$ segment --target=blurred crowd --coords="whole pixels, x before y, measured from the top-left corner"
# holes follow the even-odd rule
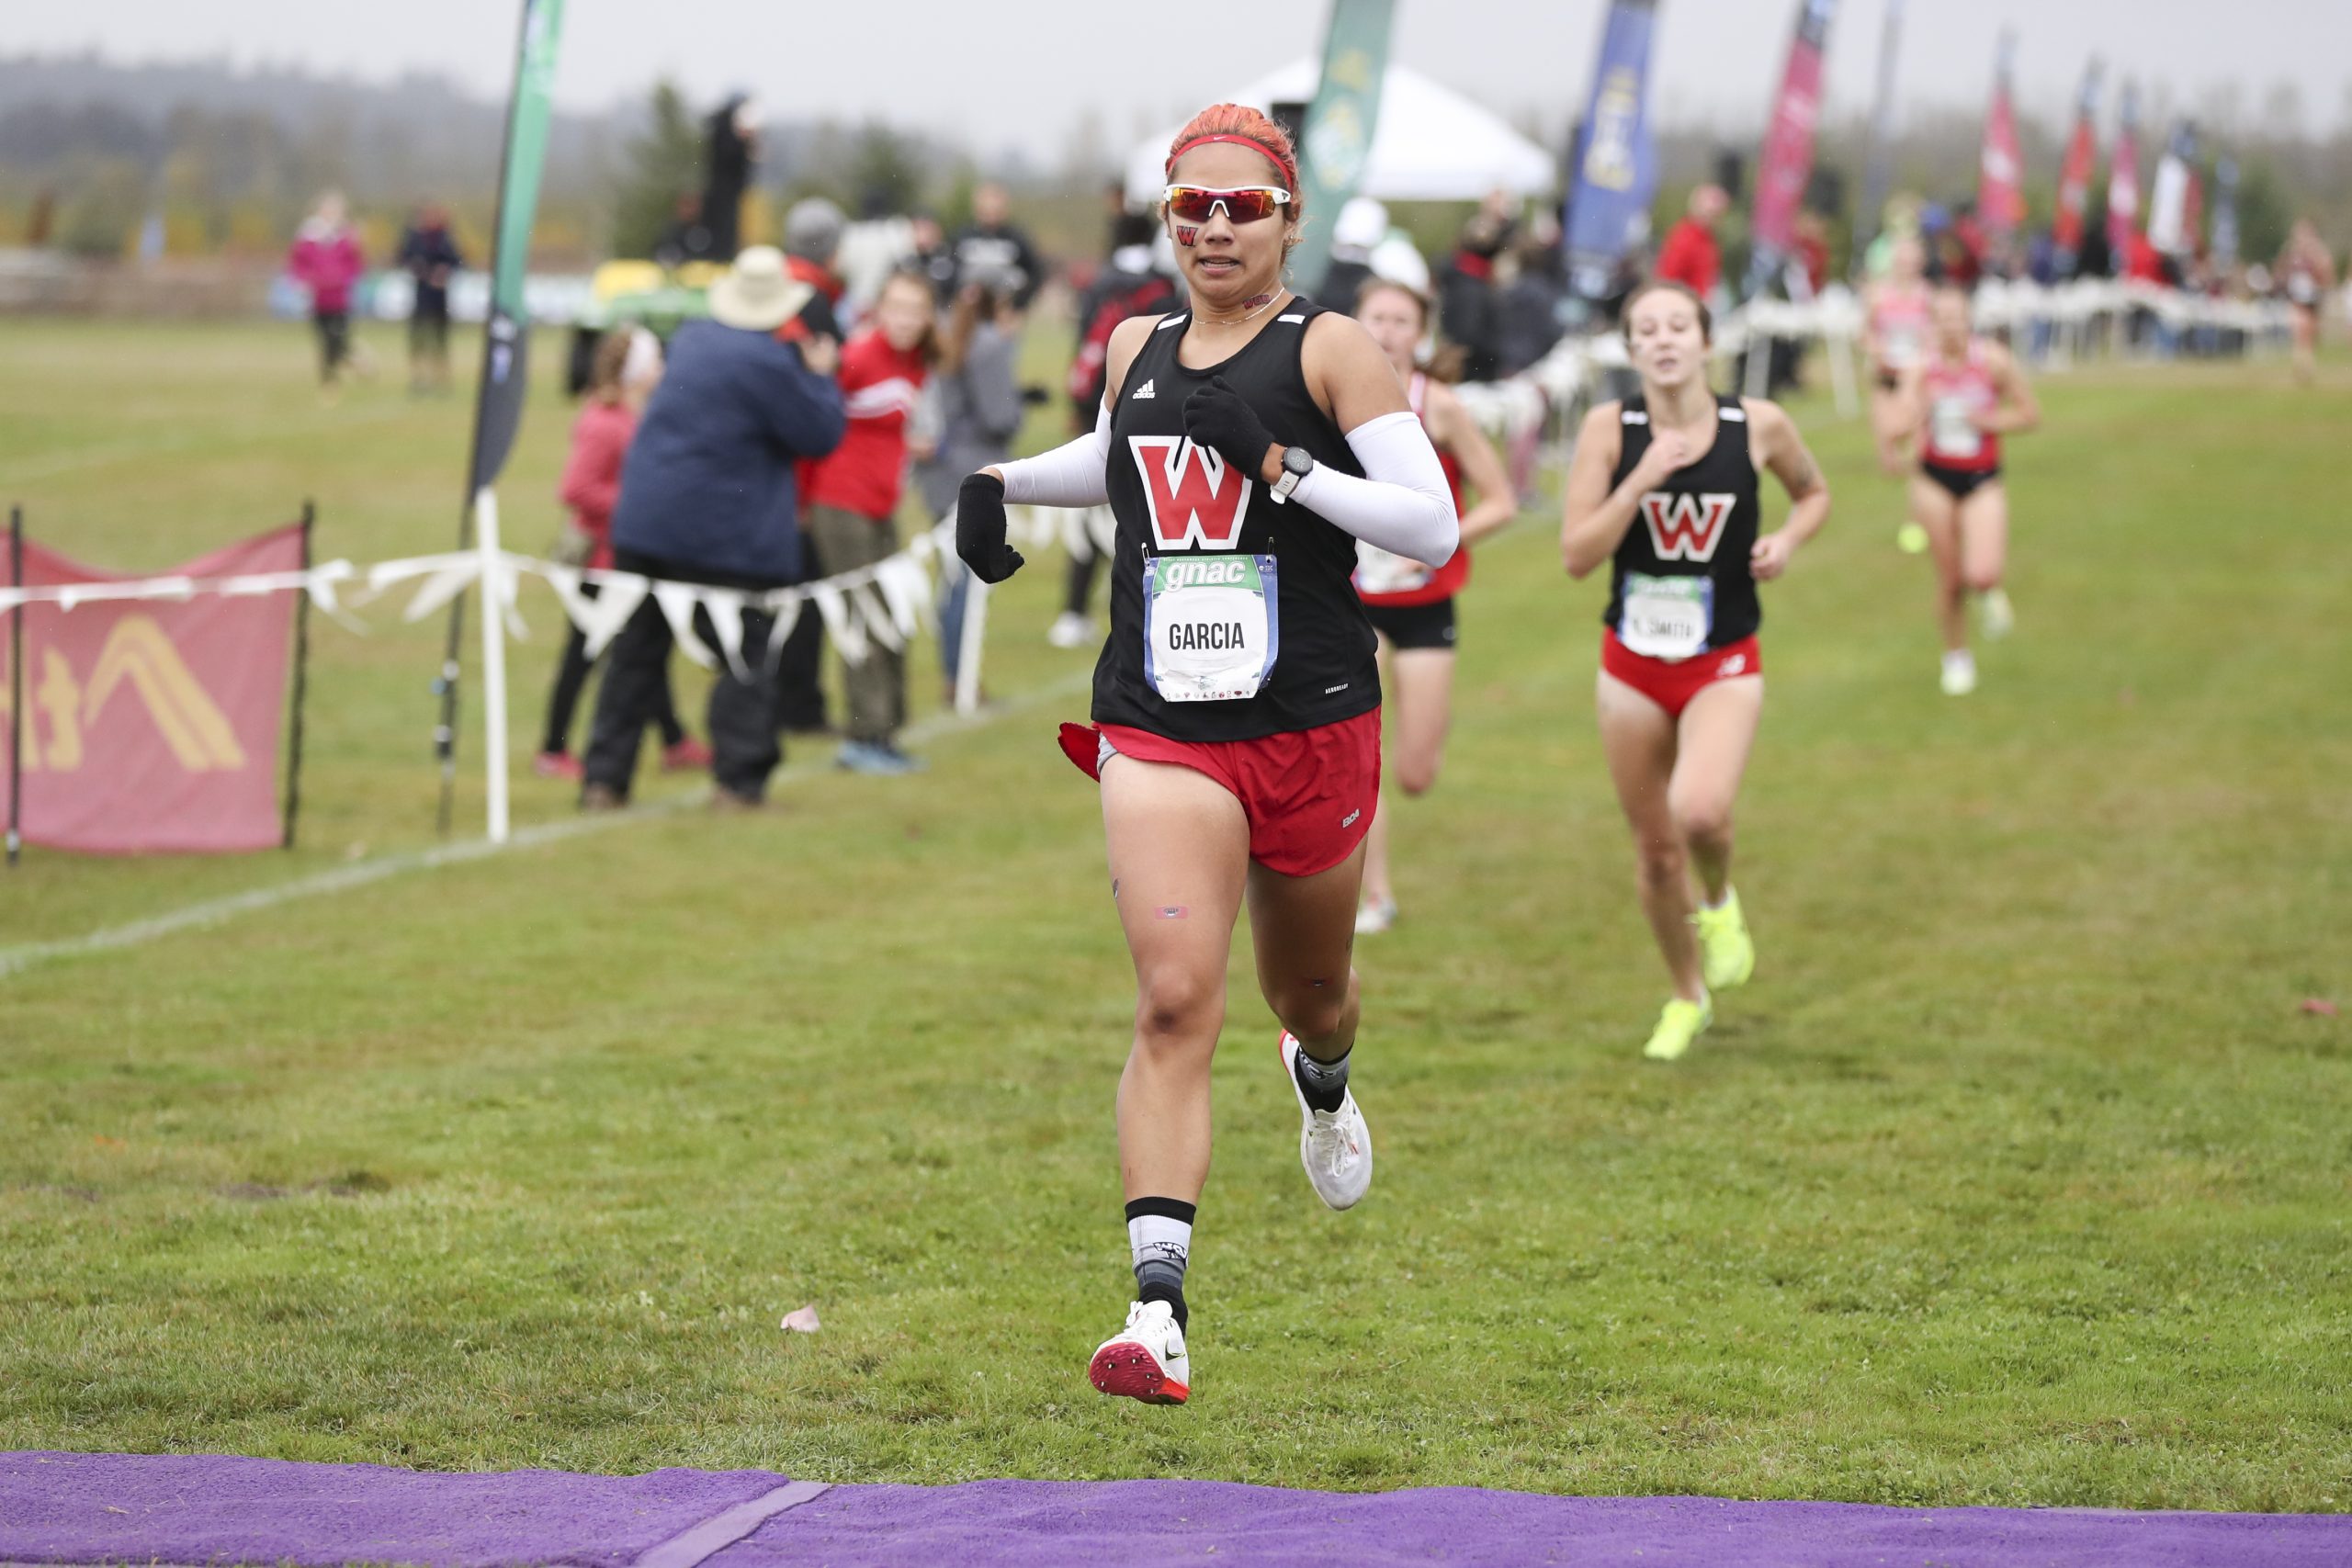
[[[568,559],[665,580],[763,591],[803,584],[875,565],[948,513],[963,476],[1009,456],[1029,412],[1050,402],[1075,430],[1092,424],[1112,329],[1130,316],[1181,309],[1184,296],[1164,227],[1115,185],[1106,191],[1100,256],[1057,268],[1040,253],[1001,184],[979,184],[958,228],[928,210],[849,214],[826,198],[803,199],[785,214],[781,246],[743,246],[737,216],[757,164],[756,112],[732,99],[711,118],[704,188],[682,193],[653,259],[666,268],[705,264],[708,310],[660,335],[624,320],[584,344],[574,379],[586,383],[561,486]],[[1319,303],[1352,311],[1368,283],[1401,284],[1425,303],[1433,372],[1452,380],[1498,382],[1536,366],[1567,333],[1609,330],[1627,292],[1649,276],[1678,281],[1720,309],[1758,291],[1807,300],[1849,276],[1868,298],[1894,273],[1932,282],[2113,276],[2223,297],[2282,297],[2297,309],[2301,364],[2339,277],[2332,254],[2305,220],[2273,263],[2241,264],[2192,250],[2161,251],[2138,229],[2119,254],[2094,221],[2078,254],[2064,254],[2048,228],[1996,241],[1970,206],[1898,197],[1842,268],[1825,217],[1804,212],[1787,256],[1745,256],[1731,190],[1713,182],[1697,186],[1656,244],[1627,254],[1599,299],[1575,296],[1556,204],[1524,204],[1499,191],[1476,207],[1433,261],[1380,202],[1358,197],[1338,213]],[[560,664],[537,766],[541,775],[579,782],[583,808],[626,802],[646,728],[657,730],[665,768],[712,770],[720,807],[757,807],[789,735],[838,737],[843,769],[885,777],[923,766],[902,744],[910,674],[903,649],[872,645],[842,670],[840,712],[828,704],[824,616],[803,614],[787,628],[749,611],[739,637],[700,637],[748,650],[718,670],[700,740],[681,722],[667,672],[678,625],[649,596],[609,645],[583,750],[571,741],[592,661],[577,632]],[[339,196],[328,193],[296,238],[287,265],[311,295],[323,394],[331,398],[352,357],[351,292],[366,264]],[[413,282],[409,385],[419,395],[447,390],[450,279],[467,264],[440,207],[426,203],[411,215],[392,262]],[[1075,344],[1057,388],[1023,379],[1024,329],[1049,284],[1065,288]],[[1099,557],[1075,551],[1048,639],[1071,649],[1093,643]],[[951,561],[941,589],[940,679],[954,692],[970,580]],[[2228,353],[2244,347],[2210,333],[2182,335],[2153,310],[2136,313],[2128,328],[2147,353]],[[1800,344],[1770,347],[1774,387],[1795,378]]]

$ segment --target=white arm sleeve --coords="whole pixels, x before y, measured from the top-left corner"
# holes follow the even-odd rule
[[[1298,484],[1292,496],[1340,528],[1370,544],[1433,567],[1444,565],[1459,546],[1459,524],[1453,497],[1435,449],[1415,413],[1401,411],[1369,421],[1347,434],[1347,442],[1367,476],[1360,479],[1319,464]]]
[[[1110,415],[1107,407],[1101,408],[1093,432],[1046,453],[998,465],[1004,477],[1006,502],[1074,508],[1094,507],[1107,503],[1107,463],[1110,447]]]

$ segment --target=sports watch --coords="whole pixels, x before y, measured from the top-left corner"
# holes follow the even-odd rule
[[[1301,446],[1295,445],[1285,447],[1282,463],[1283,474],[1270,489],[1269,493],[1276,503],[1285,503],[1297,487],[1315,467],[1313,457]]]

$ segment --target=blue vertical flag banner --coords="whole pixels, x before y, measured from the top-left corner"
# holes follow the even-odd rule
[[[526,381],[528,318],[525,299],[525,277],[552,114],[551,90],[564,0],[525,0],[515,78],[508,116],[493,243],[492,290],[469,468],[469,497],[493,482],[506,459],[520,424]]]
[[[1875,88],[1869,129],[1860,207],[1856,218],[1855,231],[1863,241],[1855,247],[1855,256],[1860,257],[1884,227],[1884,207],[1888,198],[1893,158],[1893,108],[1903,13],[1903,0],[1887,0],[1881,33]]]
[[[2210,247],[2211,263],[2216,269],[2225,273],[2235,266],[2241,243],[2237,213],[2238,167],[2234,157],[2224,153],[2217,159],[2214,171],[2215,190],[2211,226]]]
[[[1656,152],[1647,117],[1646,83],[1651,42],[1657,21],[1657,0],[1615,0],[1607,15],[1589,101],[1575,143],[1577,152],[1563,222],[1571,285],[1587,300],[1603,298],[1624,255],[1645,239],[1649,208],[1657,184]]]
[[[1306,116],[1301,138],[1299,175],[1306,218],[1301,242],[1289,261],[1290,288],[1311,297],[1321,285],[1329,265],[1334,224],[1341,209],[1360,188],[1376,128],[1393,22],[1394,0],[1333,0],[1318,85]]]

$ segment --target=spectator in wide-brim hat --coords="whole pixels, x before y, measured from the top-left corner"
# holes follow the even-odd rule
[[[782,253],[765,246],[747,249],[709,291],[710,319],[684,324],[670,344],[668,369],[648,405],[626,459],[612,532],[616,569],[654,578],[754,591],[775,589],[800,579],[803,552],[795,468],[801,461],[831,453],[842,438],[846,412],[837,382],[838,345],[830,336],[786,343],[777,332],[809,301],[810,289],[788,276]],[[659,605],[649,596],[613,644],[584,765],[583,807],[613,807],[628,795],[642,730],[658,703],[673,634]],[[722,661],[710,700],[708,725],[718,805],[757,806],[781,754],[775,725],[775,680],[766,661],[769,615],[745,610],[741,663]],[[707,616],[697,616],[699,636],[713,638]]]

